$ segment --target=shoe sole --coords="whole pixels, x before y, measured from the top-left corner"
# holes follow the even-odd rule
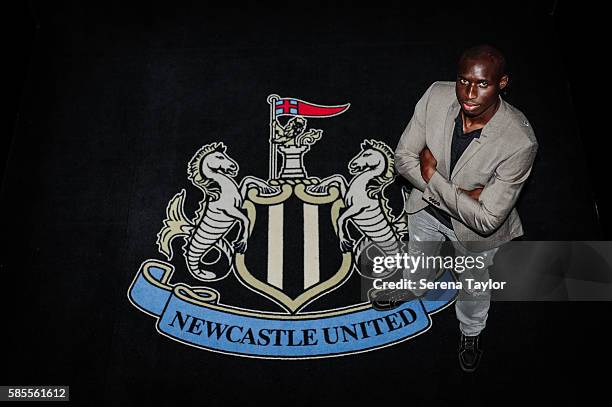
[[[461,357],[459,354],[458,356],[460,368],[465,372],[468,373],[472,373],[477,370],[479,364],[478,363],[475,367],[471,368],[466,367],[462,361]]]

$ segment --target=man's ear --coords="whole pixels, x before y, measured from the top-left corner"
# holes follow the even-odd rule
[[[508,85],[509,79],[508,75],[504,75],[500,78],[499,85],[500,90],[503,90]]]

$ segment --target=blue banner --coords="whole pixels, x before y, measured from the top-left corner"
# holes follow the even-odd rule
[[[205,287],[193,288],[183,284],[170,285],[169,281],[173,271],[172,265],[155,260],[147,260],[141,267],[128,292],[128,297],[134,306],[146,313],[157,318],[157,330],[162,334],[182,343],[209,350],[235,355],[265,358],[291,359],[325,357],[362,352],[392,345],[424,332],[431,326],[430,314],[439,310],[452,302],[456,295],[456,290],[430,290],[424,299],[407,302],[396,308],[386,311],[375,310],[369,303],[333,310],[312,313],[291,315],[250,310],[218,304],[219,293],[213,289]],[[446,272],[439,281],[452,281],[452,273]]]

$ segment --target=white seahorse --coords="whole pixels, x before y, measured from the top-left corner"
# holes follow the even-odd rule
[[[373,243],[386,255],[398,253],[402,245],[401,238],[406,232],[404,223],[394,219],[389,209],[387,199],[383,193],[384,187],[394,179],[394,161],[393,152],[385,143],[374,140],[365,140],[361,145],[362,151],[350,161],[348,168],[350,173],[354,175],[348,186],[343,176],[335,175],[324,179],[316,185],[309,187],[309,191],[317,193],[325,192],[332,185],[337,185],[344,200],[346,209],[338,218],[337,224],[340,249],[344,252],[352,251],[354,243],[347,233],[346,224],[350,220],[364,236],[363,247],[366,243]]]
[[[189,180],[204,192],[204,197],[192,221],[188,220],[184,213],[185,189],[175,195],[168,204],[164,226],[158,234],[157,242],[159,250],[170,260],[173,255],[171,241],[179,236],[183,236],[186,242],[183,248],[188,270],[195,278],[206,281],[222,279],[231,271],[231,266],[221,277],[212,271],[201,269],[201,261],[210,250],[218,250],[231,260],[235,251],[242,253],[246,252],[250,226],[249,218],[240,210],[249,187],[256,186],[263,194],[280,193],[280,188],[268,185],[264,180],[249,176],[244,178],[239,186],[233,178],[238,174],[238,164],[226,154],[226,146],[222,143],[212,143],[202,147],[191,160],[188,166]],[[224,238],[236,222],[240,225],[241,230],[235,241],[231,244]]]

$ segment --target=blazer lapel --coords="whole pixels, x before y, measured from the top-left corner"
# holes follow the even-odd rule
[[[484,142],[484,128],[479,138],[473,139],[458,160],[455,166],[451,175],[450,179],[453,180],[455,176],[461,169],[473,156],[482,146]]]
[[[450,172],[451,150],[452,140],[455,122],[455,119],[459,113],[460,108],[459,104],[455,97],[453,102],[450,106],[448,110],[445,122],[444,137],[444,144],[443,148],[444,156],[443,158],[446,177],[450,180]]]
[[[450,178],[452,181],[456,175],[470,160],[485,143],[500,135],[505,128],[507,123],[506,117],[507,111],[506,103],[500,98],[500,105],[497,111],[488,123],[483,128],[480,137],[476,139],[473,139],[459,159],[456,164]],[[451,143],[452,141],[452,133],[451,135]],[[450,153],[450,146],[449,148],[449,155]],[[450,161],[450,154],[449,156],[449,163]]]

